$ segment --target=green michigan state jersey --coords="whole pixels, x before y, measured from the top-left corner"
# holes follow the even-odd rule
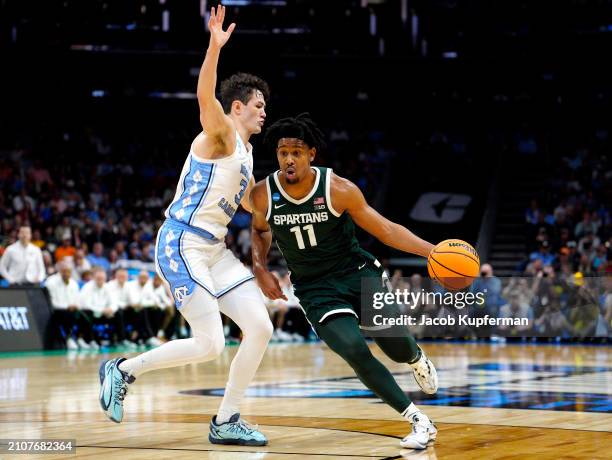
[[[281,186],[277,171],[267,177],[268,208],[266,217],[278,245],[288,265],[293,283],[308,282],[322,277],[358,269],[360,264],[367,260],[374,260],[373,256],[361,249],[355,235],[354,223],[347,213],[340,214],[333,208],[330,197],[331,176],[332,170],[328,168],[313,167],[316,177],[314,186],[310,193],[300,200],[293,199]]]

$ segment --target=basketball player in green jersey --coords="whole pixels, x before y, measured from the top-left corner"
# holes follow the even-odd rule
[[[253,270],[262,291],[269,299],[284,298],[277,280],[267,269],[267,257],[273,235],[287,262],[296,294],[309,320],[319,337],[352,367],[361,381],[379,397],[412,423],[412,431],[400,443],[403,448],[423,449],[436,438],[437,428],[407,397],[386,367],[372,355],[360,330],[361,279],[365,277],[382,279],[384,270],[374,256],[359,247],[353,222],[386,244],[396,249],[426,257],[434,246],[403,227],[388,220],[369,206],[359,188],[348,180],[334,174],[331,169],[311,166],[316,154],[324,145],[323,135],[307,113],[293,118],[280,119],[268,129],[265,142],[276,151],[280,169],[255,185],[250,196],[253,212],[252,235]],[[435,394],[438,385],[436,369],[404,326],[393,331],[393,337],[375,337],[376,344],[394,361],[409,364],[413,369],[416,381],[425,393]]]

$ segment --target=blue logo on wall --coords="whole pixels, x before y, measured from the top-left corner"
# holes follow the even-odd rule
[[[272,194],[272,199],[275,203],[276,202],[280,200],[280,194],[278,192],[274,192],[276,193]]]

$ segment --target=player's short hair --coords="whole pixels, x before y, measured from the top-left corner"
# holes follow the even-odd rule
[[[266,148],[276,152],[278,141],[283,138],[294,138],[299,139],[306,143],[311,148],[315,148],[319,151],[326,147],[325,138],[323,133],[312,119],[309,113],[305,112],[300,114],[295,117],[289,117],[278,120],[268,128],[264,138]]]
[[[252,95],[253,91],[258,90],[262,93],[265,101],[269,100],[269,86],[264,80],[254,75],[246,73],[237,73],[222,81],[220,87],[220,98],[223,109],[226,114],[230,114],[232,103],[237,100],[245,104],[247,104]]]

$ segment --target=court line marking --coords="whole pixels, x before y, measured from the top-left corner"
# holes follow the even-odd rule
[[[439,422],[440,425],[463,425],[486,426],[501,428],[518,428],[531,429],[554,430],[566,430],[582,432],[609,433],[611,432],[605,429],[593,429],[550,427],[515,425],[500,425],[488,423],[460,422]],[[400,420],[357,418],[321,417],[304,417],[259,415],[259,417],[273,417],[281,419],[290,418],[302,418],[306,420],[337,420],[383,422],[400,423],[404,422]],[[270,423],[259,423],[260,426],[290,427],[312,429],[323,429],[352,432],[356,432],[397,438],[401,440],[401,437],[379,433],[364,432],[357,430],[352,430],[336,428],[316,427],[297,425],[277,425]],[[152,420],[131,420],[123,421],[122,424],[143,423],[204,423],[199,420],[194,421]],[[8,424],[31,423],[65,423],[67,420],[27,420],[18,421],[10,420],[0,420],[0,424],[4,423]],[[28,413],[20,412],[2,412],[0,407],[0,416],[5,415],[22,415]],[[526,411],[533,412],[533,410],[525,409],[498,409],[501,410]],[[206,414],[182,414],[187,415],[213,416],[217,414]],[[94,412],[83,412],[77,414],[85,416]],[[258,417],[258,414],[247,414],[246,417]],[[601,416],[610,416],[611,414],[602,413]],[[84,419],[81,421],[91,421],[91,419]],[[75,420],[68,420],[70,423]],[[482,408],[485,410],[490,408]]]
[[[267,454],[290,455],[304,455],[323,456],[346,457],[363,457],[380,459],[381,455],[347,454],[338,454],[299,452],[283,452],[260,450],[228,450],[206,449],[171,448],[158,447],[132,447],[110,446],[77,445],[76,448],[93,448],[116,449],[143,450],[173,451],[196,452],[220,452],[253,454],[262,453]],[[396,457],[385,457],[382,459],[391,458],[398,458]]]

